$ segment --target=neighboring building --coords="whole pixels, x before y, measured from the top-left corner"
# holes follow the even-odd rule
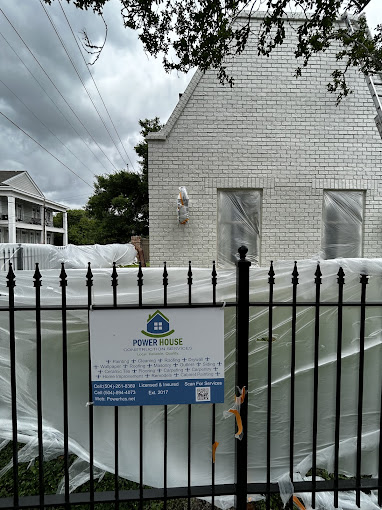
[[[237,249],[242,243],[248,244],[250,259],[267,266],[270,260],[295,259],[314,257],[380,257],[382,253],[382,142],[374,120],[376,112],[364,76],[356,70],[350,70],[348,79],[354,93],[336,106],[336,96],[326,90],[331,74],[341,63],[336,62],[333,48],[313,58],[301,77],[296,79],[294,74],[297,64],[294,54],[295,43],[292,38],[298,17],[285,26],[288,38],[281,47],[274,50],[269,58],[258,56],[254,36],[249,42],[245,51],[227,66],[236,81],[233,87],[220,85],[213,69],[204,74],[197,71],[164,128],[148,136],[149,152],[150,253],[151,266],[163,265],[163,260],[172,265],[186,265],[190,259],[194,265],[209,266],[216,259],[221,267],[235,261]],[[176,209],[179,186],[185,186],[189,196],[189,221],[184,225],[178,224]],[[252,21],[259,24],[260,16]]]
[[[54,244],[54,236],[57,232],[63,235],[63,245],[67,245],[67,208],[63,205],[47,200],[26,171],[0,171],[0,243],[19,243]],[[55,212],[63,212],[63,224],[62,228],[53,227],[53,216]]]

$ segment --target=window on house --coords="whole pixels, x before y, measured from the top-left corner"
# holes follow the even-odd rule
[[[162,327],[162,323],[160,322],[154,322],[154,330],[160,330],[164,329]]]
[[[23,220],[22,219],[22,208],[21,204],[17,204],[16,219],[19,221]]]
[[[323,200],[322,254],[324,259],[331,259],[341,257],[355,258],[362,257],[363,239],[364,191],[325,191]]]
[[[259,190],[246,189],[244,190],[218,190],[218,262],[219,266],[224,267],[234,264],[238,258],[238,248],[242,245],[247,246],[248,250],[247,258],[258,265],[260,257],[260,238],[261,194]]]

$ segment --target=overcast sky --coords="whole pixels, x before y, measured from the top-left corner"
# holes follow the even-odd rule
[[[82,208],[93,191],[94,176],[125,168],[128,162],[130,170],[139,170],[133,146],[140,140],[138,119],[158,117],[165,123],[192,76],[174,73],[168,74],[163,71],[161,62],[145,54],[135,33],[123,27],[118,0],[112,0],[105,9],[105,17],[108,27],[107,43],[98,61],[90,69],[97,88],[94,84],[75,41],[80,42],[80,33],[84,29],[96,44],[103,40],[105,30],[102,20],[90,11],[83,12],[64,2],[54,1],[50,7],[43,4],[68,52],[68,56],[39,0],[0,0],[0,96],[0,170],[27,170],[47,198],[74,208]],[[382,22],[382,0],[372,0],[365,11],[371,28]],[[71,58],[81,78],[77,74],[70,60]],[[61,5],[69,21],[68,25],[62,10]],[[71,28],[77,39],[73,37]],[[116,129],[112,125],[109,114]]]

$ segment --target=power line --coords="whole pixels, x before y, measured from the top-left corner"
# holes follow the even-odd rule
[[[118,171],[117,167],[112,162],[100,146],[80,119],[66,99],[64,97],[58,88],[43,67],[40,63],[37,58],[29,47],[23,39],[17,30],[6,15],[1,7],[0,10],[6,19],[13,29],[25,46],[31,55],[43,72],[59,94],[69,108],[75,116],[85,130],[106,158],[116,171]]]
[[[91,102],[101,121],[111,140],[118,152],[124,164],[128,165],[127,164],[122,155],[114,140],[111,135],[109,130],[104,121],[87,88],[81,77],[77,68],[67,49],[65,44],[59,33],[57,28],[47,10],[43,4],[41,0],[40,0],[40,4],[42,7],[61,44],[79,79]]]
[[[108,109],[99,90],[95,80],[90,70],[79,45],[68,18],[62,5],[61,0],[59,0],[59,4],[62,11],[75,41],[86,67],[95,87],[102,102],[106,112],[115,131],[128,160],[129,160],[131,166],[135,172],[134,166],[128,154],[120,136],[112,119]]]
[[[17,57],[25,68],[40,87],[44,92],[55,107],[70,126],[97,160],[100,164],[105,170],[107,172],[106,168],[102,162],[87,143],[65,115],[59,107],[51,97],[43,86],[24,62],[15,49],[11,45],[4,35],[0,31],[0,35],[9,47]]]
[[[23,105],[46,129],[72,154],[86,169],[94,175],[95,175],[93,171],[78,158],[65,143],[61,141],[59,137],[55,135],[55,134],[37,115],[26,105],[22,99],[17,96],[15,92],[10,89],[11,88],[6,85],[6,83],[0,79],[0,83],[10,91]]]
[[[57,161],[71,172],[82,181],[90,187],[93,188],[93,186],[86,181],[81,177],[73,170],[55,156],[52,153],[36,140],[28,133],[23,129],[19,126],[2,112],[0,110],[0,115],[1,115],[5,118],[17,128],[21,131],[33,141],[38,145],[46,152],[50,155]]]

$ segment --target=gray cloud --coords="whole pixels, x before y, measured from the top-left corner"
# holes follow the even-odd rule
[[[123,168],[128,160],[100,99],[57,0],[47,8],[81,77],[119,150],[115,146],[103,125],[38,0],[15,0],[11,3],[6,0],[0,0],[0,6],[82,123],[81,124],[28,51],[7,21],[0,12],[0,31],[34,75],[35,80],[0,35],[0,81],[0,110],[91,186],[95,176]],[[139,119],[159,116],[164,122],[175,106],[180,92],[184,90],[190,77],[165,74],[159,61],[146,56],[135,33],[123,27],[118,1],[111,1],[105,10],[105,17],[108,27],[108,39],[100,58],[90,69],[132,164],[130,168],[139,169],[133,147],[139,139]],[[0,169],[27,170],[40,188],[48,198],[75,207],[84,206],[92,189],[0,115]],[[77,40],[84,28],[94,43],[102,42],[106,31],[102,20],[90,11],[83,12],[61,2]],[[49,128],[43,126],[31,111]],[[57,137],[65,144],[67,149],[55,138]],[[18,96],[27,108],[14,95]]]
[[[55,24],[81,77],[93,99],[123,157],[120,156],[98,116],[38,0],[0,0],[0,6],[91,135],[88,134],[0,12],[0,32],[17,52],[46,92],[37,83],[0,35],[0,78],[9,88],[0,83],[0,110],[88,183],[92,186],[96,175],[107,173],[124,167],[127,158],[112,127],[57,0],[47,9]],[[138,120],[158,116],[165,122],[178,101],[178,93],[184,90],[191,76],[164,73],[160,60],[149,58],[144,52],[136,34],[123,27],[118,0],[106,3],[105,17],[108,27],[108,40],[99,60],[90,68],[131,161],[134,168],[138,167],[133,147],[139,140]],[[84,206],[92,189],[0,115],[0,169],[15,170],[27,170],[40,188],[48,198],[75,207]],[[105,28],[102,20],[90,11],[83,12],[66,3],[61,2],[77,40],[84,28],[92,41],[98,44],[104,40]],[[382,20],[382,9],[378,0],[372,0],[365,11],[372,27]],[[13,92],[49,127],[48,131],[9,90]],[[106,156],[101,151],[94,141],[99,144]],[[56,136],[65,144],[65,149]]]

